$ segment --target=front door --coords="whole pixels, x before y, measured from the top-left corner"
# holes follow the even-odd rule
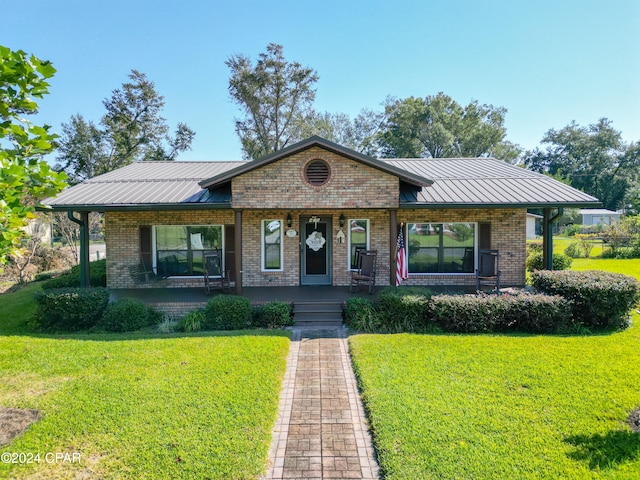
[[[314,215],[301,217],[300,222],[302,232],[301,245],[301,285],[331,285],[331,240],[332,236],[331,217],[319,217]]]

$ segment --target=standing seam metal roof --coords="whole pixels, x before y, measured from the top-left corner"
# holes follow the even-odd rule
[[[382,159],[378,161],[398,171],[404,171],[412,178],[433,179],[433,184],[421,187],[414,184],[408,187],[415,193],[410,194],[404,188],[401,193],[401,206],[435,208],[449,207],[516,206],[524,207],[541,206],[600,206],[597,199],[551,178],[492,158],[440,158],[436,159]],[[49,199],[46,203],[55,209],[85,208],[129,208],[163,206],[230,205],[231,195],[228,189],[202,189],[202,181],[233,171],[240,171],[251,162],[243,161],[215,162],[144,162],[136,163],[88,180],[65,190],[54,199]]]

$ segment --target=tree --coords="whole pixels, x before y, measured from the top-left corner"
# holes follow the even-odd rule
[[[377,138],[384,124],[384,113],[378,112],[368,109],[364,109],[352,120],[347,114],[334,114],[327,112],[323,113],[312,111],[304,117],[300,118],[295,128],[299,129],[296,136],[301,139],[307,138],[313,135],[317,135],[340,145],[370,156],[377,156],[379,152]]]
[[[496,151],[504,160],[513,161],[520,151],[519,147],[505,141],[506,131],[504,124],[506,108],[489,105],[481,105],[475,100],[464,107],[440,91],[437,95],[423,98],[409,97],[405,99],[387,99],[385,108],[387,119],[385,131],[380,135],[381,152],[383,157],[411,158],[434,157],[475,157],[490,156]]]
[[[224,63],[230,68],[229,92],[232,99],[242,110],[243,118],[236,120],[236,132],[241,140],[244,158],[255,159],[277,151],[296,141],[301,140],[300,123],[309,113],[315,97],[313,86],[318,81],[318,75],[312,68],[303,67],[299,62],[289,62],[284,58],[282,45],[272,43],[267,46],[266,53],[261,53],[255,67],[246,55],[233,55]]]
[[[544,150],[537,148],[525,155],[525,165],[532,170],[554,176],[559,175],[569,179],[571,186],[597,197],[605,208],[615,210],[623,206],[625,198],[638,177],[638,171],[640,164],[640,150],[637,144],[626,145],[623,141],[620,132],[615,130],[608,119],[602,118],[597,123],[584,127],[578,125],[574,122],[560,130],[551,129],[544,136],[541,143],[547,146]]]
[[[50,133],[48,125],[41,126],[33,125],[23,116],[37,113],[37,104],[34,99],[41,99],[48,91],[49,84],[47,80],[53,76],[56,70],[49,61],[43,61],[34,56],[29,56],[22,50],[15,51],[0,45],[0,269],[7,261],[9,255],[19,253],[21,243],[28,235],[26,229],[29,219],[34,218],[35,207],[39,205],[42,199],[55,195],[64,188],[66,175],[55,172],[41,157],[53,150],[56,136]]]
[[[169,128],[165,120],[160,114],[164,104],[164,97],[157,92],[154,84],[143,73],[133,70],[129,75],[130,82],[125,82],[121,88],[113,91],[111,97],[103,101],[106,111],[101,120],[101,129],[95,126],[92,121],[87,122],[80,114],[72,116],[70,122],[63,125],[63,134],[60,145],[56,168],[68,172],[73,184],[137,161],[166,160],[174,160],[180,151],[189,150],[195,134],[185,123],[179,123],[173,136],[168,134]]]

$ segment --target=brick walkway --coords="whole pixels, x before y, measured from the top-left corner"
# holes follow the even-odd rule
[[[297,328],[293,330],[292,340],[281,397],[279,416],[274,429],[266,479],[378,479],[378,468],[350,360],[346,336],[342,327],[334,329],[314,330]]]

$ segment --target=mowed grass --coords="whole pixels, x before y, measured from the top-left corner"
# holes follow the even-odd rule
[[[196,478],[241,479],[257,478],[265,469],[272,428],[276,419],[281,385],[290,341],[284,332],[233,332],[223,335],[214,334],[158,336],[138,334],[118,335],[31,336],[14,334],[24,330],[19,311],[23,307],[30,308],[27,289],[15,293],[0,295],[0,380],[0,407],[39,409],[43,418],[0,451],[42,455],[41,462],[24,465],[0,463],[0,478],[158,478],[189,479]],[[43,455],[50,453],[80,453],[80,463],[46,463]]]
[[[351,351],[371,423],[380,465],[386,479],[456,479],[640,479],[640,434],[632,432],[626,422],[630,412],[640,405],[638,378],[640,367],[640,315],[633,313],[634,326],[625,331],[612,334],[587,336],[482,335],[357,335],[350,337]],[[573,266],[577,269],[601,269],[640,276],[640,260],[575,259]]]

